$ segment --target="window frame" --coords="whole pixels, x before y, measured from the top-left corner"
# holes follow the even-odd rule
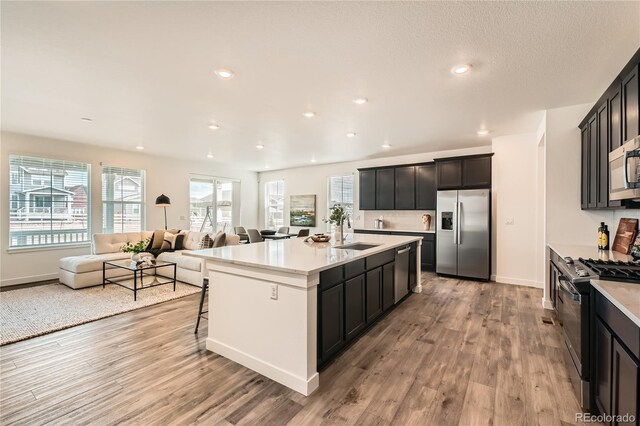
[[[273,180],[265,181],[264,186],[264,204],[263,208],[264,216],[264,225],[266,229],[270,229],[271,226],[273,229],[277,229],[278,227],[285,226],[285,200],[286,202],[285,193],[285,179],[275,179]],[[280,224],[274,222],[272,226],[269,222],[270,212],[270,206],[268,202],[270,196],[270,192],[268,189],[269,185],[276,182],[276,196],[282,196],[282,223]],[[281,195],[279,193],[281,189]],[[275,211],[278,213],[278,210]]]
[[[8,231],[7,252],[51,250],[90,245],[92,232],[91,187],[91,163],[73,160],[18,154],[9,154],[9,192]],[[29,162],[40,163],[49,170],[49,175],[36,174],[40,180],[49,181],[49,194],[38,194],[37,197],[50,199],[50,219],[40,219],[40,223],[49,223],[48,233],[41,234],[42,230],[37,229],[31,230],[37,232],[47,240],[51,239],[52,243],[12,244],[15,233],[20,231],[12,230],[12,210],[18,210],[21,205],[26,206],[30,202],[13,191],[12,186],[21,186],[24,192],[25,184],[34,188],[32,179],[26,179],[22,177],[20,171],[12,170],[12,167],[28,167]],[[55,199],[54,189],[70,192],[65,189],[65,178],[62,179],[62,188],[55,187],[55,181],[53,171],[61,168],[66,173],[72,171],[85,174],[86,180],[81,181],[80,185],[84,186],[86,190],[86,212],[80,219],[80,223],[85,222],[86,225],[81,228],[71,228],[69,234],[86,234],[83,240],[70,241],[60,242],[62,234],[54,229],[53,224],[64,219],[54,219],[56,204],[62,202]],[[66,199],[64,207],[74,216],[73,210],[74,198]],[[36,233],[30,236],[33,240]]]
[[[354,199],[355,195],[354,190],[354,185],[355,179],[353,174],[343,174],[339,175],[327,176],[327,205],[326,209],[327,219],[330,215],[330,210],[335,204],[339,204],[343,206],[352,206],[346,210],[350,217],[351,221],[353,222],[353,217],[355,210],[355,203]],[[341,179],[343,188],[341,191],[341,196],[342,200],[338,203],[333,203],[331,194],[332,190],[332,180],[337,178]],[[344,203],[344,179],[348,177],[351,181],[351,203]],[[334,226],[327,222],[327,231],[331,231],[332,226]]]
[[[212,199],[208,207],[211,207],[211,219],[214,224],[215,229],[213,229],[209,232],[215,233],[221,231],[232,233],[240,220],[240,214],[241,202],[240,197],[241,185],[241,181],[237,179],[195,174],[189,175],[189,229],[196,232],[200,231],[202,224],[198,227],[192,220],[192,214],[193,208],[191,198],[192,198],[191,187],[191,182],[197,182],[205,184],[211,184],[212,188]],[[230,222],[224,221],[219,221],[220,205],[218,205],[219,191],[218,184],[231,184],[231,218]],[[206,231],[212,227],[205,227],[203,232]],[[194,228],[194,223],[197,229]]]
[[[102,165],[101,170],[101,188],[102,224],[101,228],[103,233],[113,233],[141,232],[146,230],[147,217],[146,186],[146,169],[140,169],[116,166]],[[119,173],[112,173],[116,175],[116,180],[119,178],[132,177],[124,172],[133,172],[140,173],[141,183],[142,189],[140,195],[140,201],[107,200],[103,193],[104,191],[104,185],[105,169],[119,171]],[[112,211],[115,211],[116,205],[121,205],[121,211],[124,211],[126,206],[138,206],[139,210],[138,214],[140,218],[140,230],[124,230],[124,213],[121,217],[120,226],[120,231],[116,232],[116,222],[114,218],[112,229],[105,225],[106,221],[106,207],[109,203],[113,206]],[[125,186],[121,182],[120,187],[120,194],[123,195]],[[114,182],[114,196],[115,194],[115,180]]]

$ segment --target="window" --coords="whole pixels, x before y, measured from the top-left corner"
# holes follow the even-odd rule
[[[104,233],[134,232],[143,230],[145,226],[145,171],[141,170],[107,166],[103,166],[102,171],[103,228]]]
[[[338,203],[344,207],[345,207],[350,219],[353,219],[353,175],[346,175],[344,176],[333,176],[328,178],[328,195],[327,218],[330,215],[329,210]]]
[[[9,155],[10,181],[9,240],[9,248],[51,246],[90,241],[89,189],[90,165],[77,162],[13,155]]]
[[[275,181],[270,181],[265,183],[265,226],[268,228],[274,228],[284,226],[284,180],[279,180]]]
[[[239,188],[240,182],[229,180],[210,177],[192,177],[190,180],[190,228],[192,231],[215,232],[231,232],[233,228],[239,221],[239,203],[235,201],[235,197],[239,194]]]

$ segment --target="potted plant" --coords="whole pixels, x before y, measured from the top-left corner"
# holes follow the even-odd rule
[[[127,253],[132,253],[131,259],[137,262],[140,258],[139,254],[144,251],[150,239],[148,239],[140,241],[134,244],[127,242],[121,249],[122,252]]]
[[[328,219],[324,219],[324,223],[329,223],[335,226],[335,236],[336,242],[341,243],[344,241],[344,224],[345,220],[348,220],[348,214],[345,208],[339,204],[335,204],[330,210],[330,215]]]

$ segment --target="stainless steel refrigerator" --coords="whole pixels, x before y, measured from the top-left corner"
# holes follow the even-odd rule
[[[437,216],[436,273],[485,280],[489,280],[490,276],[491,202],[489,188],[478,190],[460,190],[438,191],[437,198]]]

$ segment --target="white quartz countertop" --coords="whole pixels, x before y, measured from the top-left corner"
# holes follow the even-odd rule
[[[339,249],[333,240],[328,243],[319,243],[305,242],[305,238],[295,238],[262,242],[183,252],[183,255],[198,257],[202,258],[209,262],[218,262],[266,269],[304,275],[309,275],[359,259],[413,242],[423,240],[418,236],[406,236],[363,234],[353,234],[340,246],[356,242],[379,244],[375,247],[365,250]]]
[[[576,259],[581,258],[589,258],[605,260],[613,260],[632,261],[633,259],[630,255],[626,255],[621,253],[609,250],[607,251],[598,250],[596,246],[579,245],[555,243],[548,243],[548,246],[561,257],[570,257]]]
[[[591,284],[604,296],[636,324],[640,328],[640,284],[601,280],[591,280]]]
[[[354,228],[354,230],[359,231],[372,231],[393,232],[413,233],[420,234],[435,233],[435,230],[417,230],[399,229],[395,229],[383,228],[385,229],[369,228],[362,227],[360,228]]]

